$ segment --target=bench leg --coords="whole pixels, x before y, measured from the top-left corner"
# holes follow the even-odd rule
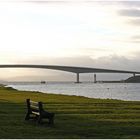
[[[25,119],[25,120],[29,120],[30,118],[30,113],[27,113]]]
[[[37,114],[34,119],[37,120],[38,120],[39,116]]]
[[[54,117],[50,118],[49,119],[49,124],[52,125],[54,124]]]
[[[40,124],[42,121],[42,117],[40,115],[38,118],[38,123]]]

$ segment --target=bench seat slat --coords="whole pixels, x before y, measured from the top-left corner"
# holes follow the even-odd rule
[[[39,106],[31,105],[31,108],[39,109]]]
[[[32,113],[36,115],[40,115],[40,113],[38,112],[32,111]]]
[[[38,104],[39,103],[31,100],[30,99],[30,103]]]

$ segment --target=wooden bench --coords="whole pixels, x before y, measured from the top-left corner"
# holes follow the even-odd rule
[[[43,105],[42,102],[37,102],[29,100],[31,99],[26,99],[27,105],[27,110],[28,108],[27,113],[25,119],[26,120],[33,119],[37,120],[38,123],[41,123],[43,118],[47,118],[49,120],[49,124],[54,124],[54,115],[56,114],[48,112],[43,109]]]

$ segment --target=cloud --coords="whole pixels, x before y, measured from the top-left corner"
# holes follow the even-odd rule
[[[112,55],[108,56],[101,57],[96,59],[88,57],[76,57],[70,58],[72,57],[56,58],[43,58],[39,60],[28,60],[28,64],[39,64],[54,65],[73,66],[90,67],[97,68],[112,69],[121,70],[140,71],[140,64],[139,66],[140,58],[140,52],[134,52],[133,55],[133,57],[129,58],[125,56]],[[16,77],[14,76],[9,76],[10,78],[8,79],[13,80],[25,80],[25,81],[30,79],[30,81],[35,80],[42,80],[48,79],[46,80],[63,81],[63,80],[70,81],[68,80],[73,81],[75,80],[75,74],[61,71],[51,70],[34,69],[27,71],[29,73],[25,74],[24,72],[24,78],[21,73],[21,77],[19,72]],[[103,80],[116,80],[125,79],[132,75],[128,74],[96,74],[98,75],[98,79]],[[91,76],[93,74],[81,74],[80,79],[83,80],[89,80],[89,75]]]
[[[93,59],[89,57],[85,56],[83,57],[52,57],[54,58],[50,57],[44,57],[32,60],[33,59],[28,60],[30,59],[25,60],[25,59],[22,61],[20,61],[20,64],[33,64],[40,65],[38,64],[43,65],[55,65],[70,66],[91,66],[92,62],[93,64]]]
[[[130,42],[132,43],[140,43],[140,40],[134,40],[132,41]]]
[[[133,36],[129,39],[131,39],[131,42],[138,43],[140,43],[140,35],[137,35]]]
[[[133,19],[128,22],[129,23],[136,26],[140,26],[140,19]]]
[[[120,3],[126,7],[140,7],[140,1],[121,1],[118,3]]]
[[[124,10],[119,10],[118,14],[119,12],[119,15],[126,17],[128,17],[129,18],[127,23],[135,26],[139,26],[140,24],[140,10],[136,9],[122,9]]]
[[[55,3],[56,4],[69,3],[71,1],[65,1],[67,0],[63,1],[65,0],[60,1],[62,0],[38,0],[40,1],[36,0],[38,1],[32,0],[34,1],[29,0],[31,1],[24,1],[30,3],[43,4]]]
[[[120,10],[119,13],[121,16],[135,17],[140,17],[140,10],[136,9],[122,9],[124,10]]]
[[[135,27],[140,25],[140,8],[139,10],[140,6],[140,1],[124,1],[120,2],[124,7],[125,5],[124,9],[119,10],[118,13],[119,15],[124,17],[128,18],[128,22],[127,23],[131,25],[135,26]]]
[[[133,38],[131,39],[139,39],[140,41],[140,35],[136,35],[131,37]]]

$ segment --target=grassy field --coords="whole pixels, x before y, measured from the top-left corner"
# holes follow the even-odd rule
[[[6,88],[1,86],[0,89],[0,139],[15,138],[25,138],[23,139],[30,138],[53,138],[57,139],[60,138],[66,139],[64,138],[86,138],[86,139],[90,138],[94,139],[101,138],[111,139],[118,138],[140,138],[140,102],[128,101],[111,100],[93,99],[83,97],[71,96],[59,95],[49,94],[45,94],[37,92],[32,92],[18,91],[11,88]],[[26,121],[24,120],[26,113],[26,107],[25,100],[28,98],[37,101],[42,101],[44,104],[44,108],[49,111],[55,113],[55,125],[52,127],[48,126],[47,121],[43,125],[39,125],[35,122],[31,121]]]

